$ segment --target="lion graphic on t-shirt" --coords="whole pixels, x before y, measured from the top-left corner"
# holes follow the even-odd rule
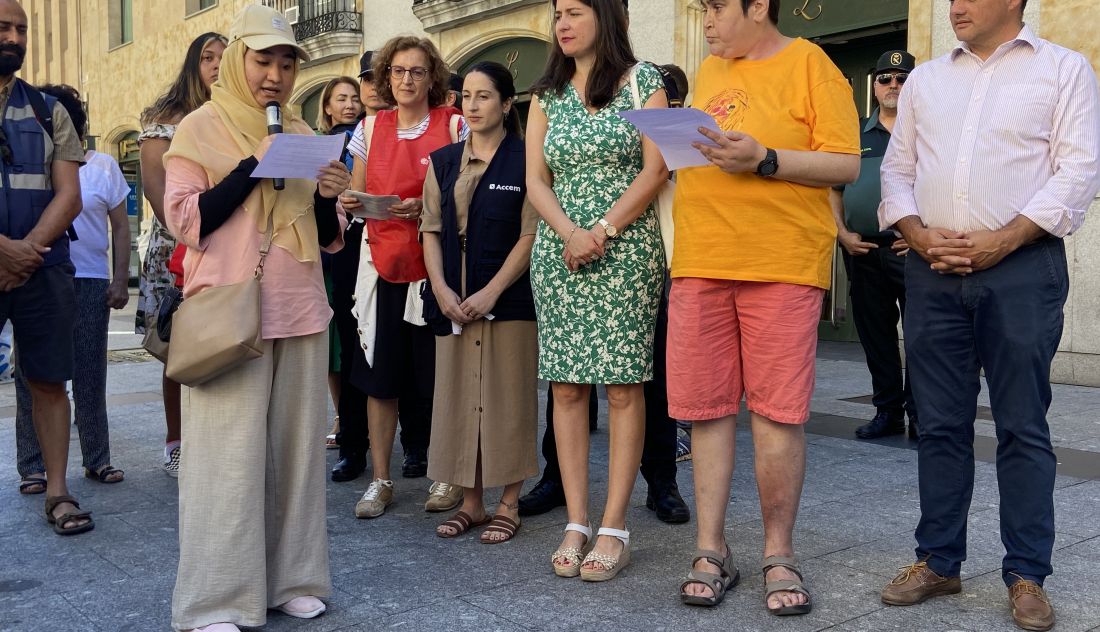
[[[702,110],[712,116],[716,121],[719,128],[724,131],[740,131],[746,112],[749,108],[749,97],[746,91],[739,89],[730,89],[722,92],[709,99]]]

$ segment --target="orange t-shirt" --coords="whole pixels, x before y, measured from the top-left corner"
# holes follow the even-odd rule
[[[790,283],[825,288],[830,287],[832,254],[835,246],[836,229],[828,199],[828,187],[812,187],[750,173],[728,174],[713,166],[679,169],[674,207],[675,241],[672,276]],[[706,58],[698,71],[693,106],[714,116],[722,130],[744,132],[768,148],[860,155],[859,123],[851,89],[845,77],[818,46],[798,38],[777,54],[765,60],[729,60],[711,56]]]

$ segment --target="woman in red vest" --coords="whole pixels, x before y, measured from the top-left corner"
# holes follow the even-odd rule
[[[406,450],[406,466],[410,458],[425,463],[431,419],[434,379],[434,336],[423,320],[420,293],[427,275],[417,227],[423,206],[421,199],[430,153],[467,135],[459,110],[447,105],[449,71],[431,40],[405,36],[391,39],[374,58],[374,80],[379,96],[398,107],[364,119],[347,147],[355,159],[351,186],[372,195],[395,195],[402,201],[389,207],[389,219],[366,219],[354,308],[363,354],[356,357],[351,382],[368,395],[367,414],[374,479],[354,510],[360,519],[381,516],[394,497],[389,467],[401,400],[402,440]],[[458,505],[462,489],[440,481],[432,484],[425,510],[446,511]],[[341,197],[345,209],[355,214],[363,208],[352,196]]]

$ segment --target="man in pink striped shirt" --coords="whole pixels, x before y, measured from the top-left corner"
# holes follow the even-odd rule
[[[1100,187],[1100,110],[1096,76],[1084,56],[1037,37],[1023,22],[1024,0],[951,0],[950,18],[960,45],[948,54],[913,71],[902,94],[894,134],[882,167],[881,227],[898,230],[917,256],[906,258],[906,354],[921,424],[918,458],[922,515],[916,530],[916,560],[881,591],[884,604],[910,605],[961,590],[960,567],[966,556],[966,525],[974,478],[973,438],[980,370],[985,369],[997,432],[1001,535],[1006,551],[1001,567],[1016,625],[1026,630],[1047,630],[1054,626],[1054,611],[1041,585],[1049,574],[1054,535],[1053,489],[1056,465],[1045,416],[1051,400],[1049,370],[1061,336],[1069,276],[1062,238],[1079,228]]]

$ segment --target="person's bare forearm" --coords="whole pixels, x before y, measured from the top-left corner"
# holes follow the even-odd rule
[[[128,282],[131,251],[130,242],[131,236],[125,202],[109,212],[112,236],[113,280],[124,279]]]
[[[854,182],[859,177],[860,163],[860,156],[852,154],[842,154],[819,151],[777,150],[779,169],[774,177],[791,182],[813,187],[830,187]]]
[[[54,195],[35,226],[26,236],[25,240],[39,246],[48,247],[66,231],[82,210],[82,204],[78,174],[79,164],[71,161],[53,161],[52,166],[52,177],[54,185]]]

